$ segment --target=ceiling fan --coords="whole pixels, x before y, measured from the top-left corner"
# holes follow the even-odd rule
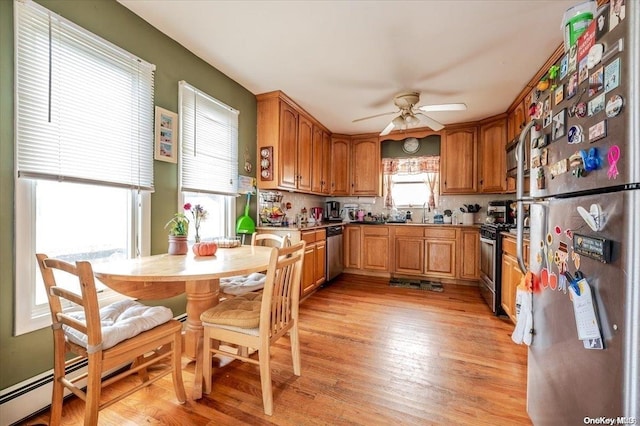
[[[388,112],[358,119],[352,121],[356,122],[392,114],[398,114],[384,129],[379,135],[383,136],[388,134],[394,129],[406,128],[412,126],[423,123],[432,129],[438,131],[445,127],[443,124],[424,114],[424,112],[447,111],[453,111],[466,110],[467,106],[463,103],[456,103],[416,106],[419,101],[420,95],[418,92],[405,92],[395,96],[393,100],[394,104],[398,107],[398,111]]]

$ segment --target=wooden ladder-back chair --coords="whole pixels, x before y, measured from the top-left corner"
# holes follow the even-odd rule
[[[186,395],[182,379],[181,360],[182,344],[181,323],[173,319],[171,310],[165,307],[148,307],[137,302],[128,300],[114,303],[100,310],[98,303],[93,272],[90,262],[79,261],[74,265],[61,260],[50,258],[43,254],[36,254],[46,290],[53,322],[54,348],[54,376],[50,424],[59,425],[62,417],[63,393],[65,387],[78,397],[85,401],[85,425],[96,425],[98,421],[98,411],[153,383],[167,374],[172,373],[175,393],[179,403],[185,403]],[[101,389],[136,372],[141,377],[141,383],[113,398],[101,402]],[[60,271],[76,276],[79,290],[70,290],[69,286],[61,287],[56,284],[56,277]],[[73,378],[66,378],[66,367],[83,359],[87,359],[87,372]],[[80,310],[64,312],[62,299],[78,306]],[[103,381],[101,376],[108,371],[117,371],[114,375]],[[67,352],[73,353],[77,356],[65,362]],[[150,366],[159,367],[150,378]],[[86,391],[79,386],[86,378]],[[108,326],[112,318],[116,318],[112,327]],[[131,368],[123,368],[132,363]]]
[[[264,411],[268,416],[273,414],[273,401],[270,362],[270,346],[283,335],[289,332],[294,375],[301,376],[300,348],[298,330],[298,314],[301,276],[306,243],[302,241],[292,246],[273,250],[267,272],[266,284],[262,293],[250,293],[227,300],[204,312],[201,316],[204,328],[204,365],[203,372],[205,383],[205,393],[211,393],[212,383],[212,355],[219,354],[259,365]],[[224,350],[225,346],[220,346],[218,342],[226,342],[243,347],[257,348],[258,360],[251,358],[244,353]]]
[[[266,281],[266,277],[264,273],[253,273],[253,274],[224,278],[220,280],[220,290],[224,298],[231,296],[236,296],[248,293],[262,290]],[[290,246],[290,240],[288,236],[280,236],[268,233],[260,234],[255,232],[252,234],[251,245],[254,246],[258,245],[275,247],[280,248]]]

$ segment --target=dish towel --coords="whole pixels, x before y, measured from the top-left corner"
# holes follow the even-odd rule
[[[533,332],[532,300],[533,291],[536,287],[537,277],[529,270],[522,278],[520,283],[516,289],[516,326],[512,335],[512,340],[517,344],[525,343],[527,346],[531,345]]]

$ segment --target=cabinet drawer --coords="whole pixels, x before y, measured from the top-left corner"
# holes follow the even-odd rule
[[[314,231],[315,237],[315,241],[322,241],[326,240],[326,231],[325,229],[322,229]]]
[[[424,229],[424,237],[431,239],[456,239],[456,229],[431,228],[429,227]]]
[[[314,231],[306,231],[301,233],[301,239],[305,241],[308,244],[306,245],[317,242],[316,241],[316,232]]]
[[[507,238],[503,237],[502,246],[502,248],[503,252],[507,253],[515,257],[516,255],[516,240],[511,238]]]
[[[401,225],[399,226],[395,226],[395,235],[398,236],[423,238],[423,231],[421,227],[411,226],[405,226]]]
[[[388,236],[389,234],[389,227],[387,226],[379,226],[374,225],[370,226],[363,226],[363,234],[366,235],[373,235]]]

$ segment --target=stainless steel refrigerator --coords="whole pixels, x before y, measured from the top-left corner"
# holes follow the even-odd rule
[[[640,93],[640,1],[627,1],[621,22],[609,5],[605,12],[609,30],[596,29],[595,43],[603,46],[600,60],[597,48],[589,49],[587,69],[582,68],[578,58],[573,72],[570,58],[557,62],[559,69],[558,87],[541,92],[537,100],[542,109],[522,133],[518,149],[519,157],[530,160],[530,195],[525,197],[522,185],[523,164],[518,165],[518,243],[523,241],[523,218],[528,212],[530,224],[529,268],[538,279],[534,286],[531,309],[533,318],[532,339],[528,354],[527,409],[533,425],[640,424]],[[578,295],[591,298],[592,310]],[[548,98],[549,110],[544,109]]]

